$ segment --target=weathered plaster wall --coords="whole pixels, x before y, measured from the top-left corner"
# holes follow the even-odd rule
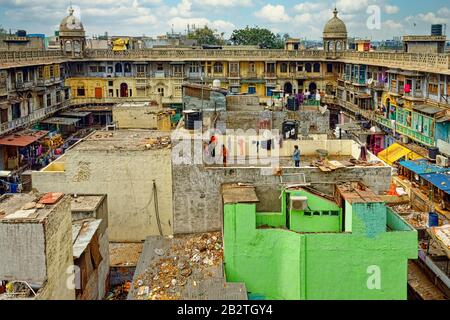
[[[119,128],[124,129],[124,128],[137,129],[157,129],[157,114],[154,110],[153,112],[150,107],[140,107],[136,106],[126,107],[127,106],[121,107],[115,106],[112,111],[113,121],[116,121]]]
[[[45,280],[47,276],[47,272],[45,256],[45,247],[44,228],[42,224],[34,223],[13,223],[0,223],[0,278],[4,280],[20,280],[38,284],[42,284]]]
[[[198,165],[182,165],[173,164],[172,172],[173,180],[173,199],[174,233],[188,233],[220,230],[222,226],[222,207],[220,191],[220,186],[224,183],[238,182],[254,184],[259,189],[265,191],[257,191],[261,201],[258,209],[266,212],[275,211],[279,208],[279,201],[274,201],[279,191],[280,178],[271,174],[272,170],[257,168],[208,168]],[[314,187],[332,195],[334,182],[343,181],[361,181],[376,193],[388,191],[391,174],[391,167],[363,167],[345,168],[330,172],[323,172],[316,168],[304,167],[306,168],[284,168],[284,174],[305,173],[306,181],[312,183]]]
[[[309,107],[296,112],[290,111],[278,111],[274,112],[260,111],[221,111],[218,120],[225,123],[227,129],[240,129],[244,130],[253,129],[259,129],[259,120],[266,119],[266,114],[270,114],[272,122],[272,129],[279,129],[281,134],[283,122],[287,120],[297,120],[299,123],[299,136],[308,136],[309,133],[328,133],[330,130],[330,124],[329,119],[330,115],[328,109],[323,115],[314,107]],[[211,115],[209,113],[205,113],[204,118]]]
[[[43,223],[36,222],[26,223],[0,223],[0,279],[26,281],[31,284],[42,285],[35,299],[75,299],[75,291],[67,287],[67,281],[70,275],[66,270],[73,264],[72,251],[70,201],[69,197],[64,197],[49,213]]]
[[[172,190],[171,153],[170,149],[136,151],[115,149],[106,151],[98,150],[86,150],[74,148],[67,152],[65,158],[65,172],[48,172],[42,171],[33,173],[33,187],[41,192],[56,191],[74,194],[107,194],[109,217],[109,233],[110,241],[123,242],[143,241],[148,235],[159,234],[153,198],[153,180],[156,180],[158,200],[159,213],[163,234],[172,234]]]

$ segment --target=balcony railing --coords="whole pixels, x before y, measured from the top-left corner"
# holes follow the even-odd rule
[[[63,52],[59,50],[52,51],[44,50],[39,50],[27,51],[0,51],[0,65],[3,64],[18,62],[25,62],[30,61],[28,62],[41,61],[48,61],[48,60],[52,61],[62,59],[68,59],[68,57],[64,56]]]
[[[61,103],[54,106],[39,109],[28,115],[27,116],[18,118],[8,122],[2,123],[0,126],[0,136],[18,128],[29,125],[46,117],[53,114],[58,111],[68,106],[67,102]]]
[[[94,60],[149,61],[212,61],[216,60],[263,61],[273,60],[278,61],[326,61],[329,56],[324,50],[302,50],[294,51],[263,49],[219,50],[185,49],[139,49],[116,52],[111,50],[86,50],[81,57],[65,56],[61,50],[53,51],[40,50],[32,51],[0,51],[0,65],[14,63],[56,61],[69,61],[73,59],[79,61],[83,59]],[[426,54],[397,52],[364,52],[346,51],[335,55],[336,61],[358,64],[380,65],[390,68],[404,68],[410,70],[441,73],[450,71],[450,54]]]
[[[297,59],[326,59],[325,51],[315,50],[288,51],[282,50],[260,49],[258,50],[252,49],[244,50],[209,50],[187,49],[140,49],[138,50],[132,50],[117,52],[109,50],[85,50],[85,57],[91,59],[110,59],[133,60],[161,60],[165,61],[170,60],[189,60],[193,61],[198,60],[214,60],[218,59],[231,60],[247,60],[251,61],[261,59],[261,60],[270,59],[290,60]]]
[[[266,72],[265,75],[266,78],[276,78],[277,76],[275,72]]]
[[[450,54],[427,54],[409,53],[379,52],[359,52],[345,51],[339,59],[339,60],[352,63],[362,63],[376,65],[381,65],[392,68],[406,68],[411,70],[428,71],[433,71],[437,72],[450,69]]]

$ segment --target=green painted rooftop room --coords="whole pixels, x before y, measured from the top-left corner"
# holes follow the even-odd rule
[[[417,259],[418,232],[383,203],[377,196],[364,186],[357,182],[335,186],[334,200],[325,198],[303,188],[280,188],[281,212],[256,212],[256,205],[259,201],[255,186],[243,185],[223,185],[222,190],[224,209],[224,259],[227,282],[245,282],[250,297],[255,296],[267,299],[318,300],[332,299],[343,300],[407,300],[407,267],[408,259]]]

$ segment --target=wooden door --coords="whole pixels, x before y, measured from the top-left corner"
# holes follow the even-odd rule
[[[102,99],[102,88],[100,87],[96,87],[95,90],[95,98],[98,99]]]

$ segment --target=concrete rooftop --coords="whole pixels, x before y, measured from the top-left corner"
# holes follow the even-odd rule
[[[17,194],[0,196],[0,223],[42,223],[48,215],[58,204],[61,199],[53,204],[39,204],[39,200],[42,198],[43,194],[25,193],[19,193]]]
[[[171,149],[171,144],[170,137],[167,132],[163,132],[148,130],[136,130],[128,129],[130,130],[122,129],[124,130],[106,131],[96,131],[75,145],[71,150],[86,151],[107,151],[116,150],[118,151],[123,150],[136,151],[164,149]]]

